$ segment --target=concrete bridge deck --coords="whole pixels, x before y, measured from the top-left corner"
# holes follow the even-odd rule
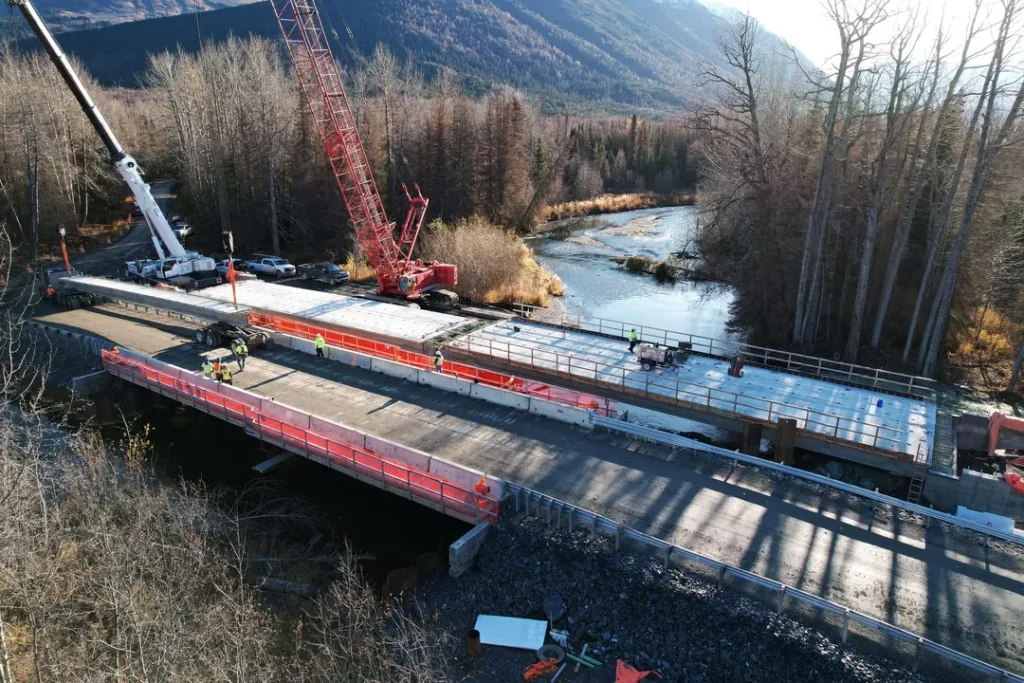
[[[794,420],[798,447],[911,477],[916,463],[931,463],[936,411],[934,400],[886,393],[877,387],[827,381],[821,367],[817,374],[749,366],[742,377],[728,377],[728,361],[721,356],[693,354],[683,365],[643,371],[622,340],[605,334],[518,321],[488,322],[383,302],[254,281],[239,282],[237,287],[238,311],[230,305],[233,297],[231,285],[216,286],[191,295],[103,279],[83,277],[71,280],[75,287],[114,299],[197,316],[202,319],[246,318],[251,314],[299,324],[328,335],[335,331],[430,354],[436,344],[444,344],[452,357],[462,357],[475,366],[499,367],[515,375],[548,382],[553,374],[560,386],[596,393],[606,400],[621,401],[740,433],[750,424],[759,424],[771,440],[782,418]],[[848,373],[863,370],[849,365]]]
[[[928,529],[914,521],[878,515],[862,501],[821,494],[797,482],[771,480],[746,469],[732,471],[721,462],[698,459],[643,444],[625,442],[519,412],[287,350],[277,350],[252,357],[244,372],[234,374],[236,386],[388,439],[461,463],[619,520],[639,530],[858,609],[1010,670],[1024,672],[1024,639],[1018,626],[1024,609],[1024,558],[1015,548],[987,547],[976,537],[934,524]],[[115,305],[95,309],[61,312],[41,317],[42,322],[92,334],[192,371],[200,367],[200,349],[191,346],[192,328],[171,319],[129,312]]]
[[[911,460],[921,451],[923,457],[929,455],[937,410],[934,401],[893,395],[863,387],[844,385],[815,378],[757,367],[745,367],[742,377],[728,377],[728,360],[693,354],[681,365],[642,370],[625,341],[522,321],[501,321],[453,340],[450,346],[483,357],[583,381],[622,388],[735,417],[771,423],[781,418],[796,419],[798,428],[810,435],[836,440],[867,451],[888,453]]]

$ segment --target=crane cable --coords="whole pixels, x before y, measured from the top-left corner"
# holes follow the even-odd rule
[[[329,11],[325,5],[320,14],[326,17],[331,32],[339,48],[345,48]],[[335,4],[338,13],[345,28],[346,32],[354,47],[357,54],[359,53],[359,49],[353,33],[345,18],[344,14],[336,0]],[[313,0],[314,5],[317,0]]]
[[[193,4],[194,10],[194,14],[196,22],[197,34],[199,41],[198,50],[201,51],[203,46],[203,38],[200,21],[200,4],[201,0],[194,0]]]
[[[363,61],[363,56],[352,30],[346,19],[339,0],[334,0],[334,5],[345,28],[346,33],[352,44],[353,50],[359,62]],[[345,49],[345,45],[341,39],[326,4],[328,0],[320,0],[321,9],[319,13],[326,17],[330,30],[334,37],[339,49]],[[395,171],[400,176],[404,175],[406,180],[415,179],[415,174],[404,152],[398,152],[402,163]],[[414,180],[408,183],[404,183],[403,179],[399,177],[399,184],[417,185]],[[315,5],[318,0],[311,0]],[[401,167],[404,166],[404,173]]]

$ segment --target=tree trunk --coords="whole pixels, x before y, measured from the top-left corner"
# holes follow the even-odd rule
[[[1016,391],[1021,368],[1024,363],[1024,340],[1022,343],[1014,364],[1012,374],[1007,387],[1007,392],[1012,393]]]
[[[908,363],[915,337],[918,324],[924,301],[930,287],[932,274],[936,265],[940,245],[942,241],[942,234],[932,236],[926,263],[925,271],[922,277],[906,339],[902,357],[903,363]]]
[[[826,195],[833,163],[835,129],[850,56],[851,44],[848,39],[843,42],[841,55],[830,100],[829,109],[825,122],[826,135],[815,187],[814,198],[806,232],[800,276],[798,283],[793,332],[793,342],[804,343],[808,302],[814,300],[815,292],[810,291],[808,279],[816,279],[824,235],[819,237],[827,211]]]
[[[273,252],[275,255],[281,253],[278,210],[276,172],[276,167],[273,152],[269,156],[268,173],[271,233]]]
[[[1016,128],[1018,118],[1024,99],[1024,83],[1022,83],[1000,129],[993,140],[989,140],[996,101],[1000,96],[999,82],[1004,64],[1003,52],[1009,40],[1016,17],[1014,5],[1010,5],[1005,12],[993,56],[975,115],[984,105],[985,113],[977,148],[975,166],[970,186],[964,203],[961,227],[947,261],[943,279],[944,296],[936,300],[932,308],[931,337],[922,340],[922,349],[927,349],[921,364],[922,372],[927,376],[933,375],[936,370],[947,327],[960,264],[974,216],[982,199],[990,176],[1007,136]]]
[[[883,286],[879,296],[879,302],[870,343],[871,347],[877,349],[880,343],[882,333],[887,316],[890,303],[909,238],[912,217],[903,215],[898,223],[894,240],[886,269]],[[916,206],[915,202],[910,202],[903,208],[912,214]]]
[[[0,613],[0,683],[15,683],[10,664],[9,650],[7,644],[5,623],[3,619],[2,613]]]
[[[30,153],[28,163],[28,190],[30,209],[30,219],[31,245],[30,256],[33,261],[38,258],[40,235],[39,198],[38,178],[39,164],[38,147],[33,144]]]

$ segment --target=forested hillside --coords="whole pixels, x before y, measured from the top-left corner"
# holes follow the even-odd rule
[[[108,25],[153,18],[178,15],[238,6],[251,3],[256,0],[33,0],[34,5],[54,33],[60,33],[98,28]],[[30,33],[28,27],[15,16],[15,21],[0,21],[0,39],[6,36],[29,37]]]
[[[607,191],[678,191],[693,187],[696,178],[689,159],[690,130],[677,123],[650,122],[638,117],[594,118],[546,117],[512,89],[498,89],[483,99],[468,96],[451,72],[427,83],[417,70],[408,70],[385,47],[379,47],[362,67],[351,71],[351,94],[374,173],[392,220],[402,216],[406,204],[401,184],[418,182],[431,200],[430,218],[452,222],[478,215],[495,224],[520,229],[531,227],[544,203],[588,199]],[[179,209],[197,226],[197,242],[205,249],[219,249],[221,230],[233,230],[240,249],[331,252],[340,256],[352,250],[351,231],[320,143],[276,44],[266,40],[230,38],[225,44],[207,46],[200,56],[168,53],[153,58],[142,89],[104,89],[86,80],[125,147],[133,152],[152,177],[172,177],[179,181]],[[4,184],[0,224],[9,217],[15,243],[32,259],[63,223],[74,236],[81,225],[116,216],[126,191],[105,161],[92,130],[50,63],[41,56],[0,55],[0,179]]]
[[[653,0],[362,0],[320,0],[328,30],[336,34],[335,49],[351,68],[373,51],[378,43],[385,43],[402,61],[409,60],[430,79],[442,68],[455,69],[468,93],[482,96],[497,83],[544,95],[549,111],[560,111],[567,106],[618,111],[648,110],[673,111],[690,107],[700,99],[695,86],[701,60],[720,59],[713,42],[726,22],[697,2],[660,2]],[[62,45],[78,57],[102,84],[137,87],[150,53],[181,48],[194,53],[204,41],[223,42],[229,35],[244,36],[251,34],[278,40],[278,29],[269,3],[263,2],[193,15],[189,13],[62,35]],[[34,40],[22,41],[23,49],[35,49]]]

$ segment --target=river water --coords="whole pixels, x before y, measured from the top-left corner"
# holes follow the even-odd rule
[[[629,272],[609,259],[637,255],[646,255],[662,261],[674,252],[695,250],[696,210],[692,207],[671,207],[594,216],[580,229],[555,231],[530,240],[537,261],[557,274],[566,286],[565,304],[569,314],[580,314],[720,339],[732,338],[727,328],[734,291],[722,284],[686,281],[659,282],[652,276]]]

